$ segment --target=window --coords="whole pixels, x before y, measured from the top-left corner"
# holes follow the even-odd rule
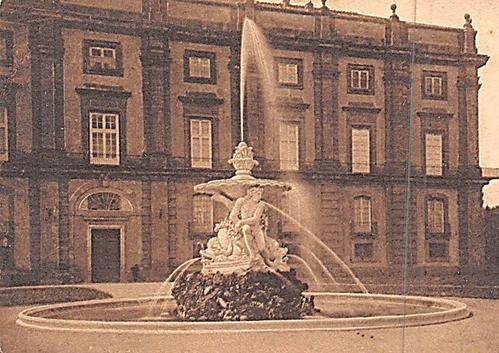
[[[442,134],[438,133],[425,133],[425,159],[426,175],[435,176],[441,176],[443,173],[443,143]]]
[[[427,222],[428,232],[432,234],[438,233],[439,234],[444,233],[445,229],[445,219],[444,204],[443,200],[437,199],[431,199],[427,201]]]
[[[426,257],[427,261],[434,262],[448,261],[449,249],[449,241],[450,231],[449,226],[447,223],[447,204],[445,199],[441,198],[430,198],[426,200],[426,233],[425,237],[426,241]]]
[[[8,123],[7,108],[5,107],[0,107],[0,161],[4,161],[8,160]]]
[[[212,168],[212,140],[211,121],[206,119],[191,119],[190,122],[191,144],[191,166],[194,168]]]
[[[210,196],[206,195],[195,195],[193,199],[193,231],[201,233],[213,233],[213,203]]]
[[[370,162],[371,164],[370,155],[370,129],[361,127],[353,127],[351,131],[351,155],[352,173],[370,173]]]
[[[123,74],[122,50],[120,44],[115,42],[94,41],[86,40],[83,45],[84,51],[84,73],[91,74],[114,76],[122,76]]]
[[[348,67],[347,83],[348,85],[348,93],[353,94],[359,94],[374,95],[374,67],[369,65],[357,65],[349,64]]]
[[[119,165],[120,161],[119,138],[119,118],[118,114],[110,113],[99,113],[94,112],[90,113],[89,126],[90,137],[89,141],[90,149],[90,164]]]
[[[276,66],[277,82],[280,87],[296,88],[301,89],[303,88],[303,59],[280,58],[276,58]]]
[[[217,75],[216,72],[216,57],[215,53],[190,50],[186,50],[184,54],[184,81],[187,82],[193,83],[216,84]]]
[[[371,199],[369,197],[362,196],[354,198],[354,233],[372,233],[371,203]]]
[[[1,31],[0,29],[0,66],[11,66],[13,63],[13,36],[12,32],[8,31]]]
[[[89,195],[87,198],[87,210],[109,210],[114,211],[121,210],[121,197],[117,194],[109,192],[100,192]]]
[[[422,78],[422,93],[423,99],[436,99],[443,100],[447,99],[447,74],[444,72],[428,71],[424,71]]]
[[[280,122],[280,168],[283,170],[299,170],[299,128],[297,123],[289,122]]]

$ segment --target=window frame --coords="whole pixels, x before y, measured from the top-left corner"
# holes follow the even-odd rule
[[[83,73],[86,74],[108,76],[114,76],[123,77],[124,73],[123,62],[123,52],[121,43],[117,42],[107,41],[88,39],[83,39]],[[90,48],[113,49],[115,53],[116,68],[112,69],[106,68],[92,68],[90,65]]]
[[[363,175],[372,174],[375,164],[375,141],[373,141],[375,137],[374,126],[370,125],[360,124],[351,124],[349,131],[349,145],[348,143],[349,151],[349,156],[350,172],[353,174],[358,174]],[[369,130],[369,141],[368,145],[369,149],[368,153],[369,159],[369,165],[368,163],[369,170],[366,172],[358,171],[354,171],[353,154],[353,130]]]
[[[373,65],[355,64],[347,64],[347,94],[370,95],[375,95],[375,69]],[[360,71],[358,72],[367,71],[368,73],[368,78],[367,80],[368,84],[368,88],[357,87],[353,87],[353,78],[352,76],[355,71]],[[359,80],[360,83],[360,77]]]
[[[428,177],[441,177],[446,175],[448,168],[448,164],[447,159],[448,161],[447,134],[447,129],[425,129],[423,132],[423,139],[422,143],[423,149],[423,155],[422,153],[423,161],[424,175]],[[441,174],[430,174],[428,173],[427,154],[428,150],[427,145],[427,135],[431,134],[436,135],[441,135],[441,153],[442,157]]]
[[[301,58],[277,57],[274,58],[275,74],[275,80],[278,86],[278,87],[282,88],[303,89],[304,86],[303,81],[303,59]],[[279,80],[280,77],[279,72],[280,74],[279,66],[281,64],[287,64],[296,65],[297,71],[297,79],[296,83],[288,82],[283,82]]]
[[[447,197],[440,195],[430,195],[425,197],[425,261],[429,263],[435,263],[450,262],[450,238],[451,232],[449,220],[449,205]],[[429,225],[430,221],[430,214],[429,203],[436,201],[441,202],[443,206],[443,232],[432,232]],[[445,244],[447,248],[447,255],[440,257],[430,257],[431,245],[434,244]]]
[[[80,98],[81,124],[81,145],[85,160],[88,164],[97,167],[100,165],[90,163],[90,147],[89,143],[90,131],[89,112],[119,114],[119,144],[120,148],[119,153],[120,166],[127,164],[127,133],[126,128],[127,100],[131,97],[131,92],[126,91],[112,87],[84,87],[76,87],[76,91]],[[117,165],[106,164],[107,167],[115,168]]]
[[[435,71],[423,70],[421,78],[421,89],[422,99],[431,100],[447,100],[447,89],[448,83],[447,72],[441,71]],[[427,92],[427,78],[439,78],[441,81],[441,94],[436,94],[432,92]],[[433,87],[433,82],[432,85]]]
[[[301,133],[300,122],[296,121],[288,120],[280,120],[279,123],[279,169],[282,171],[296,171],[300,170],[300,153],[301,155],[300,148],[300,135]],[[283,125],[289,126],[288,125],[292,126],[296,128],[296,160],[292,160],[289,162],[296,162],[296,167],[294,166],[290,168],[291,163],[283,163],[283,157],[282,159],[283,154],[282,147],[282,129]],[[289,146],[289,141],[288,144]]]
[[[0,66],[9,67],[13,66],[13,33],[12,31],[4,30],[0,30],[0,38],[4,40],[5,42],[5,48],[6,52],[4,58],[0,57]]]
[[[88,125],[89,132],[88,136],[89,156],[89,163],[93,165],[120,165],[120,157],[121,153],[120,138],[121,131],[120,126],[120,114],[116,112],[102,111],[96,111],[90,110],[88,114]],[[92,127],[93,122],[92,115],[102,115],[103,121],[103,128],[97,130],[101,130],[104,135],[103,139],[103,143],[104,153],[106,152],[106,134],[111,134],[111,132],[105,132],[108,130],[112,131],[114,130],[116,135],[116,157],[112,158],[98,157],[93,157],[93,148],[94,146],[93,141],[92,134],[96,128]],[[106,122],[106,117],[113,116],[115,119],[115,129],[107,129],[105,126]]]
[[[352,219],[353,227],[353,235],[373,235],[373,217],[372,198],[366,195],[358,195],[353,198],[353,221]],[[369,210],[368,223],[368,229],[363,229],[361,224],[358,226],[361,228],[357,228],[357,222],[356,204],[357,200],[367,200],[369,205],[368,212]],[[362,209],[360,215],[362,219]]]
[[[213,119],[208,117],[203,117],[191,116],[188,117],[189,135],[189,153],[190,167],[194,169],[212,169],[214,162],[214,123]],[[193,155],[193,146],[192,123],[193,121],[205,121],[209,122],[210,131],[209,132],[210,141],[209,162],[205,165],[195,165]],[[201,146],[200,147],[201,152]]]
[[[184,82],[192,83],[207,84],[211,84],[213,85],[217,83],[217,70],[216,53],[214,52],[195,50],[189,49],[185,49],[183,57],[184,78]],[[209,59],[210,63],[210,77],[203,77],[191,76],[190,69],[190,57],[200,58],[204,58]]]
[[[209,195],[203,194],[194,194],[192,201],[192,225],[191,229],[193,234],[214,234],[214,206],[213,201]],[[210,204],[209,213],[209,217],[208,221],[206,225],[197,223],[195,215],[196,211],[196,200],[202,201],[209,200],[209,206]]]

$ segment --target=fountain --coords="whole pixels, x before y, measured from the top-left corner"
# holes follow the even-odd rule
[[[227,206],[228,216],[216,226],[216,236],[210,239],[198,258],[185,261],[165,282],[164,287],[172,287],[171,293],[135,299],[111,299],[50,305],[26,309],[19,314],[17,323],[24,338],[41,352],[145,352],[149,353],[171,351],[194,352],[268,352],[268,346],[256,342],[281,342],[280,350],[306,352],[316,340],[335,346],[334,335],[325,336],[323,332],[334,331],[426,325],[462,319],[470,316],[466,305],[452,300],[422,297],[370,294],[346,264],[314,234],[284,212],[262,198],[264,194],[280,194],[291,189],[289,184],[274,180],[254,178],[251,171],[258,163],[253,157],[253,150],[244,142],[240,142],[230,162],[236,170],[232,178],[212,181],[194,186],[195,192],[211,195],[214,200]],[[288,254],[288,250],[267,234],[267,222],[270,209],[295,222],[310,239],[320,245],[351,277],[363,293],[306,292],[307,286],[297,279],[288,262],[292,259],[302,264],[315,282],[319,280],[306,260],[294,254]],[[201,272],[188,272],[189,268],[201,262]],[[333,274],[329,273],[331,283],[336,283]]]

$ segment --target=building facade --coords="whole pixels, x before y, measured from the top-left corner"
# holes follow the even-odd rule
[[[478,161],[478,69],[486,64],[488,57],[477,53],[471,18],[466,15],[463,29],[414,24],[400,20],[393,6],[391,17],[378,18],[307,5],[269,4],[252,1],[206,0],[4,0],[0,13],[0,218],[4,270],[21,281],[102,281],[161,280],[178,265],[195,254],[213,232],[213,225],[226,212],[203,195],[193,195],[194,184],[232,175],[227,162],[240,138],[240,106],[241,34],[245,17],[253,20],[264,31],[272,48],[275,102],[269,111],[269,91],[261,82],[254,63],[250,62],[244,88],[244,140],[253,147],[260,163],[255,175],[293,181],[301,194],[277,202],[313,231],[365,280],[378,276],[400,278],[404,260],[412,277],[472,272],[484,265],[486,243],[482,231],[481,189],[484,183]],[[292,239],[299,229],[283,219],[270,227],[275,236]]]

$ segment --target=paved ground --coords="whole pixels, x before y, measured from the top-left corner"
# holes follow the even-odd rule
[[[473,317],[461,321],[437,325],[403,329],[387,329],[337,332],[293,333],[277,336],[267,333],[250,336],[240,335],[233,338],[233,345],[220,347],[216,335],[200,335],[194,340],[180,344],[164,340],[164,352],[180,353],[209,351],[218,349],[219,352],[241,353],[258,351],[292,353],[312,353],[316,352],[333,353],[448,353],[499,353],[499,300],[467,299],[457,298],[455,299],[466,303],[473,313]],[[16,315],[25,307],[12,307],[10,308],[0,308],[0,341],[2,353],[53,353],[45,349],[40,351],[37,347],[31,347],[20,334],[15,324]],[[117,296],[125,297],[136,296],[147,296],[157,291],[158,284],[116,285],[111,288],[105,285],[101,288]],[[290,342],[298,340],[310,349],[299,349]],[[140,346],[140,342],[133,342],[131,337],[115,338],[130,340],[130,346]],[[122,352],[111,353],[146,352],[128,349]],[[68,347],[67,353],[74,352]],[[90,347],[85,351],[93,352]]]

